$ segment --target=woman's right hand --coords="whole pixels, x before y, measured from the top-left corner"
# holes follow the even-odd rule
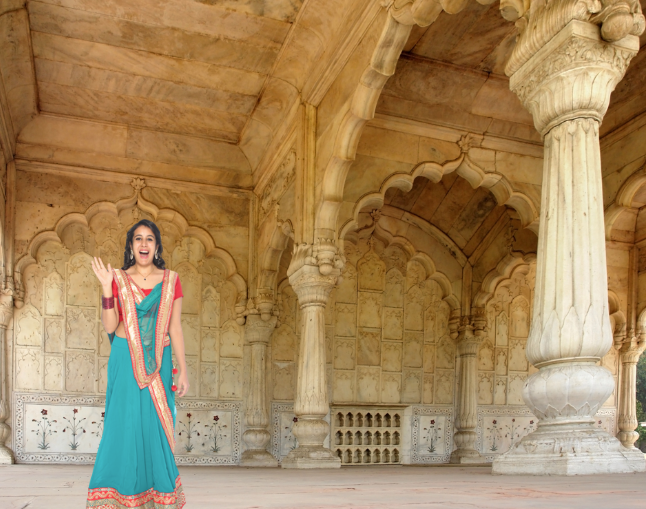
[[[102,286],[104,290],[110,289],[110,293],[112,293],[112,285],[114,274],[110,264],[108,264],[107,270],[100,258],[94,257],[92,263],[92,267],[95,274],[97,278]]]

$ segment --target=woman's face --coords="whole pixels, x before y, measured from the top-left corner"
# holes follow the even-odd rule
[[[157,249],[155,237],[151,229],[145,226],[140,226],[135,230],[133,238],[132,247],[136,263],[141,266],[147,266],[152,264]]]

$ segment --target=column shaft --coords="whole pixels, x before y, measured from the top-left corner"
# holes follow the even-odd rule
[[[477,352],[480,338],[474,335],[472,326],[467,323],[462,329],[458,338],[458,353],[460,361],[460,380],[458,398],[458,409],[456,421],[456,431],[454,439],[457,449],[452,453],[450,462],[464,464],[485,463],[485,460],[476,449],[477,405]],[[472,317],[466,317],[468,321]]]
[[[527,345],[527,359],[540,370],[527,378],[523,393],[523,399],[539,420],[537,430],[524,438],[494,462],[493,472],[507,474],[582,474],[632,472],[646,469],[643,455],[633,454],[607,433],[595,426],[595,414],[614,389],[614,380],[609,371],[596,363],[610,350],[613,341],[608,311],[604,215],[598,127],[608,106],[610,95],[639,47],[638,39],[631,35],[613,44],[602,41],[598,26],[578,21],[571,21],[511,75],[510,85],[533,115],[536,127],[544,138],[544,165],[533,319]]]
[[[641,355],[646,348],[646,334],[641,333],[639,339],[635,337],[623,344],[620,353],[622,366],[620,378],[620,398],[618,408],[618,422],[619,432],[616,437],[621,441],[623,446],[629,449],[635,449],[634,443],[639,438],[639,434],[635,431],[638,425],[636,407],[636,384],[637,364]]]
[[[270,439],[270,434],[267,428],[269,422],[266,391],[266,351],[270,336],[276,325],[276,317],[272,317],[265,322],[260,315],[248,315],[245,330],[245,340],[251,345],[250,379],[248,393],[247,408],[245,414],[245,423],[247,428],[243,436],[244,441],[248,448],[244,451],[240,462],[240,466],[255,467],[277,467],[277,460],[266,449]]]
[[[294,409],[297,420],[292,430],[298,442],[298,446],[285,457],[282,463],[282,468],[339,468],[341,463],[339,458],[323,445],[329,431],[329,425],[324,419],[329,410],[326,379],[325,321],[324,311],[330,294],[341,271],[330,264],[332,257],[319,255],[319,266],[311,264],[314,258],[311,245],[300,245],[295,253],[288,273],[291,285],[298,297],[301,310],[301,340],[298,369],[297,388]]]

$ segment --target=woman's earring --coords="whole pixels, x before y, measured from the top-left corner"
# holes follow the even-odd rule
[[[159,254],[157,250],[155,254],[155,259],[159,259]]]
[[[130,258],[133,259],[134,259],[134,253],[132,249],[131,248],[130,254]]]

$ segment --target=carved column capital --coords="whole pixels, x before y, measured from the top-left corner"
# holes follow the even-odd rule
[[[261,343],[268,346],[271,335],[275,328],[277,320],[277,317],[270,317],[270,319],[266,321],[262,319],[260,315],[248,315],[245,326],[245,340],[250,344]]]
[[[478,346],[484,338],[475,334],[475,327],[471,316],[461,317],[460,324],[458,328],[457,347],[457,352],[460,357],[469,356],[474,356],[477,354]]]
[[[474,314],[467,316],[460,317],[460,323],[457,329],[458,331],[457,339],[458,355],[462,356],[469,355],[475,356],[480,345],[485,338],[486,330],[486,316],[483,308],[473,308]]]
[[[636,364],[643,353],[646,349],[646,333],[641,333],[637,335],[631,335],[630,339],[626,339],[621,345],[619,351],[622,364]]]
[[[608,43],[602,40],[599,28],[592,24],[573,20],[543,47],[526,59],[522,65],[517,67],[510,78],[510,87],[533,116],[536,129],[544,136],[556,125],[575,118],[592,118],[600,122],[607,111],[611,93],[624,75],[631,60],[639,49],[639,39],[635,36],[628,36],[614,43]]]
[[[298,297],[301,308],[313,305],[325,306],[332,290],[341,279],[340,274],[344,264],[342,258],[337,255],[337,250],[334,245],[326,241],[317,243],[316,245],[306,244],[295,246],[291,264],[287,272],[290,284]]]
[[[519,38],[505,69],[508,76],[512,75],[543,48],[572,21],[581,22],[589,25],[599,33],[602,40],[608,42],[616,42],[630,35],[639,36],[644,32],[644,17],[638,0],[565,0],[546,2],[539,2],[527,0],[501,0],[500,7],[502,16],[509,21],[514,21],[519,30]]]
[[[255,306],[263,321],[270,321],[275,310],[275,300],[274,293],[271,289],[267,288],[262,288],[258,290],[257,295],[255,299]]]

